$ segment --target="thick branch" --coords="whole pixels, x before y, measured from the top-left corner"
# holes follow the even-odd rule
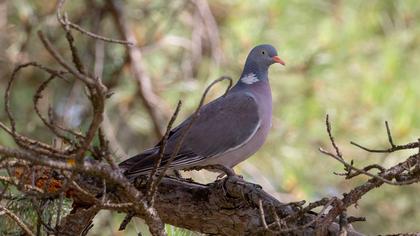
[[[301,208],[296,204],[284,204],[265,192],[257,185],[249,183],[238,177],[234,176],[205,185],[172,178],[165,177],[160,184],[156,197],[154,205],[163,222],[176,226],[211,235],[264,235],[268,232],[276,231],[265,229],[261,221],[260,202],[265,213],[264,218],[267,225],[273,225],[280,219],[285,220],[282,230],[286,230],[291,235],[313,234],[319,231],[316,224],[319,218],[315,212],[305,211],[300,217]],[[125,202],[124,198],[116,188],[114,192],[107,195],[114,201]],[[128,213],[132,213],[132,206],[122,204],[119,208],[117,203],[113,210]],[[147,190],[146,179],[136,182],[136,187],[145,194]],[[77,221],[77,227],[81,230],[86,228],[90,223],[90,217],[85,217],[85,222]],[[338,225],[334,222],[327,227],[327,231],[333,234],[338,232]],[[62,229],[73,229],[72,219],[64,219],[66,223],[61,225]],[[77,214],[70,214],[66,218],[81,217]],[[349,231],[349,235],[360,235],[356,232]],[[85,181],[84,188],[90,188]],[[93,211],[97,207],[93,206],[89,210]],[[143,218],[143,214],[137,216]],[[293,227],[293,231],[288,229]],[[320,204],[315,207],[324,205]]]

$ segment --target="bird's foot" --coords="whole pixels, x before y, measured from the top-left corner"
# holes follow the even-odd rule
[[[217,178],[219,179],[225,175],[228,177],[238,176],[234,171],[233,169],[219,164],[214,164],[216,165],[211,165],[203,166],[202,169],[206,169],[212,171],[217,170],[215,171],[222,172]],[[239,177],[242,178],[242,176]]]
[[[184,179],[183,178],[179,170],[174,170],[174,174],[176,178],[180,179]]]
[[[223,172],[224,173],[221,173],[217,176],[216,181],[222,179],[226,176],[229,178],[230,177],[236,177],[242,179],[243,179],[243,176],[241,175],[237,175],[239,174],[234,173],[234,175],[229,175]]]
[[[257,189],[262,189],[262,186],[258,184],[253,183],[249,183],[251,184]]]
[[[173,170],[173,175],[167,176],[167,177],[177,180],[191,183],[195,183],[195,181],[191,178],[189,178],[182,176],[181,172],[178,170]]]
[[[225,176],[225,173],[221,173],[216,177],[216,181],[220,180],[221,179]]]
[[[189,171],[192,170],[196,170],[198,171],[204,169],[215,172],[222,172],[222,176],[225,175],[229,177],[230,176],[237,176],[233,169],[219,164],[216,164],[212,165],[198,166],[190,167],[183,170]]]
[[[189,169],[183,169],[187,171],[194,170],[200,170],[205,169],[209,171],[221,173],[217,176],[216,181],[217,181],[221,179],[225,176],[228,178],[238,178],[242,180],[243,178],[243,176],[239,175],[236,174],[232,168],[228,167],[218,164],[213,164],[215,165],[198,166],[192,167],[187,168]]]

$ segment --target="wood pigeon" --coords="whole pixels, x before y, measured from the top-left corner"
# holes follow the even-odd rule
[[[201,107],[200,114],[189,129],[179,151],[169,166],[171,170],[180,170],[194,167],[212,165],[222,165],[227,168],[231,168],[254,154],[263,144],[271,127],[272,105],[272,99],[268,76],[268,67],[274,63],[285,64],[278,56],[276,50],[272,45],[263,44],[252,49],[247,58],[241,77],[234,87],[225,95],[218,98]],[[140,175],[144,175],[150,172],[153,168],[155,160],[159,157],[160,142],[155,146],[118,164],[127,178],[131,180]],[[192,119],[191,116],[170,132],[160,168],[165,165],[176,147],[178,139],[182,136]]]

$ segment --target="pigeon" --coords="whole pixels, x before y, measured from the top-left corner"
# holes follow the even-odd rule
[[[190,123],[193,122],[186,135],[179,150],[169,166],[169,170],[180,170],[213,165],[220,165],[231,170],[236,165],[256,153],[264,143],[271,127],[272,107],[272,98],[268,75],[268,68],[275,63],[285,65],[284,61],[278,56],[275,48],[267,44],[255,46],[251,51],[246,60],[244,68],[239,80],[226,94],[208,103],[200,108],[200,115],[193,121],[192,116],[170,131],[159,169],[163,168],[176,148],[178,140],[183,136]],[[145,175],[151,172],[158,157],[162,142],[153,147],[118,164],[127,178],[132,180],[141,175]]]

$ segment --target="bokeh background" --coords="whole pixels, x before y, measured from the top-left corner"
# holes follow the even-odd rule
[[[248,180],[259,184],[283,201],[316,200],[326,196],[338,196],[368,179],[362,176],[348,181],[332,173],[341,171],[342,167],[338,162],[319,153],[318,147],[330,148],[324,122],[326,113],[330,115],[334,134],[345,158],[354,160],[357,167],[376,162],[388,167],[408,156],[409,152],[389,154],[369,154],[349,144],[352,140],[371,147],[381,148],[388,146],[384,120],[389,121],[395,142],[402,143],[417,140],[420,134],[420,23],[420,3],[415,0],[394,1],[390,0],[285,0],[271,1],[211,0],[137,1],[130,0],[118,3],[124,7],[126,22],[135,35],[143,57],[143,65],[152,82],[153,90],[158,96],[156,109],[159,113],[161,127],[165,127],[167,119],[180,99],[184,103],[178,122],[194,111],[205,86],[223,74],[238,79],[248,51],[257,44],[269,43],[275,46],[287,67],[272,66],[269,75],[273,93],[274,105],[273,126],[268,140],[261,150],[250,159],[235,168]],[[154,144],[158,139],[153,123],[139,96],[138,85],[131,72],[124,46],[99,42],[74,32],[82,57],[89,70],[100,76],[114,94],[108,101],[104,125],[117,159],[121,160]],[[9,73],[16,64],[32,60],[49,65],[52,61],[36,36],[37,29],[45,31],[64,55],[70,59],[63,32],[55,19],[55,1],[0,0],[0,91],[3,95]],[[349,214],[367,217],[367,222],[354,224],[359,231],[368,234],[377,234],[420,231],[420,185],[403,187],[384,186],[365,195]],[[44,113],[51,104],[55,115],[65,126],[83,130],[89,118],[89,108],[82,86],[76,82],[56,82],[48,91],[48,96],[41,101]],[[36,87],[47,76],[36,70],[29,69],[21,73],[15,88],[12,105],[21,132],[46,141],[52,137],[33,112],[32,97]],[[113,38],[121,38],[111,14],[107,11],[106,0],[69,1],[65,7],[71,20],[91,31]],[[95,225],[90,235],[124,235],[116,229],[124,216],[103,211],[95,220]],[[134,235],[137,230],[146,230],[139,219],[128,225],[126,235]],[[215,176],[204,172],[185,173],[202,182],[211,181]],[[194,233],[167,226],[171,235],[194,235]],[[13,142],[4,132],[0,132],[0,144],[14,146]],[[0,232],[14,234],[13,226],[1,221]],[[218,85],[209,97],[214,98],[221,95],[225,85]],[[23,200],[16,209],[24,213],[32,204]],[[0,121],[6,121],[4,110],[0,109]],[[29,222],[35,217],[28,213],[25,220]],[[5,104],[1,95],[0,104]]]

